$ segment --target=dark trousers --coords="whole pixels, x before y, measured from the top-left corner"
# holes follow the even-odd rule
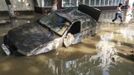
[[[122,19],[122,13],[117,13],[116,12],[115,17],[112,21],[114,22],[118,17],[120,18],[120,22],[124,21]]]

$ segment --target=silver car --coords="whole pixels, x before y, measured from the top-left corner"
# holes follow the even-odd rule
[[[85,5],[81,5],[77,8],[71,8],[58,10],[54,12],[53,12],[47,16],[45,16],[35,22],[22,25],[11,30],[4,36],[4,41],[2,45],[2,47],[5,53],[8,55],[15,53],[19,53],[27,56],[36,55],[54,50],[62,46],[68,47],[69,46],[73,44],[76,44],[82,41],[83,38],[90,35],[94,35],[96,30],[97,25],[97,21],[101,12],[99,9],[93,8]]]

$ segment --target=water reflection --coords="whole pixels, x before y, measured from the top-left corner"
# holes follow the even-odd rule
[[[134,28],[133,26],[127,26],[129,27],[124,27],[119,30],[119,31],[123,36],[124,37],[126,42],[130,40],[131,41],[133,41],[134,39],[134,32],[133,28]]]
[[[116,58],[115,57],[117,54],[117,49],[115,47],[115,43],[110,40],[112,40],[114,36],[113,37],[113,33],[111,33],[107,34],[101,35],[101,39],[96,46],[97,51],[98,49],[97,55],[92,56],[91,60],[95,60],[93,61],[99,60],[100,63],[99,66],[100,67],[103,69],[104,73],[107,73],[104,71],[108,71],[111,66],[112,63],[115,62]]]
[[[57,60],[49,59],[48,62],[48,67],[51,71],[53,74],[54,75],[88,75],[93,74],[93,75],[102,73],[100,72],[99,71],[99,69],[97,69],[97,66],[96,67],[97,64],[92,64],[90,61],[90,57],[87,55],[83,56],[83,57],[71,60],[63,60],[65,59]],[[98,71],[97,73],[94,74],[95,71],[97,70],[98,70]]]
[[[18,57],[20,58],[14,57],[8,57],[7,59],[3,60],[0,61],[0,75],[19,75],[38,75],[120,75],[118,74],[125,75],[133,75],[134,73],[133,66],[134,68],[134,63],[128,62],[118,62],[118,65],[111,67],[109,71],[105,71],[101,70],[102,69],[96,66],[100,63],[98,62],[96,63],[90,62],[90,57],[89,55],[85,55],[80,58],[72,59],[69,58],[63,59],[56,58],[55,56],[53,57],[50,55],[38,55],[40,56],[32,57]]]
[[[48,65],[49,71],[50,69],[53,74],[54,75],[117,75],[118,73],[122,73],[122,70],[124,70],[122,67],[121,69],[121,65],[119,69],[119,65],[123,64],[121,63],[117,66],[112,65],[115,67],[110,68],[109,71],[101,70],[102,69],[97,66],[99,63],[100,62],[94,63],[90,62],[90,57],[87,55],[84,56],[78,59],[70,60],[67,61],[63,60],[59,60],[55,61],[51,59],[49,59]],[[130,71],[129,70],[125,69],[126,71],[124,72],[126,73],[121,75],[129,75],[130,72],[133,74],[133,73],[132,69],[133,71],[132,67]],[[114,72],[110,72],[113,71],[117,74],[111,74]],[[131,66],[134,65],[134,64],[131,64]],[[126,63],[125,65],[127,65]]]

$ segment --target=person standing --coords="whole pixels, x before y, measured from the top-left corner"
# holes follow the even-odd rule
[[[115,14],[115,18],[111,21],[113,22],[119,17],[120,18],[120,22],[124,21],[122,19],[122,5],[123,7],[122,3],[119,3],[118,7],[117,8],[117,12]]]

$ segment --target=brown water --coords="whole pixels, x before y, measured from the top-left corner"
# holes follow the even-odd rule
[[[0,49],[0,75],[134,75],[134,62],[129,60],[123,59],[125,58],[120,58],[120,62],[119,60],[115,66],[113,63],[113,67],[109,68],[109,70],[108,72],[104,72],[102,69],[97,66],[100,63],[98,62],[94,63],[90,61],[91,54],[92,55],[96,53],[96,43],[100,40],[99,35],[109,32],[111,32],[111,30],[115,30],[119,28],[119,27],[114,26],[113,29],[109,30],[105,30],[110,27],[108,26],[104,27],[106,28],[102,28],[103,31],[94,37],[92,37],[85,39],[85,41],[77,45],[74,45],[68,48],[64,48],[64,47],[61,48],[56,51],[54,51],[44,54],[40,54],[42,55],[28,57],[24,56],[16,56],[12,55],[10,56],[6,56],[3,52],[1,48]],[[0,28],[0,46],[2,43],[2,38],[7,32],[9,29],[13,28],[8,25],[1,25]],[[24,23],[26,22],[28,21],[24,21]],[[19,20],[18,22],[20,23]],[[112,27],[111,25],[110,28]],[[124,48],[124,45],[123,46]]]

